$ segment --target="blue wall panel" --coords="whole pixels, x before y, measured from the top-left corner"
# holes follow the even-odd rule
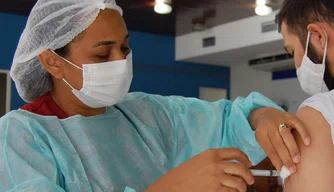
[[[226,88],[229,93],[230,83],[230,69],[226,67],[221,67],[181,62],[175,62],[175,38],[173,37],[130,31],[131,41],[130,45],[134,53],[134,80],[131,87],[131,91],[139,91],[156,94],[167,95],[178,95],[190,97],[199,97],[199,86],[221,88]],[[0,46],[0,51],[2,60],[0,63],[0,69],[10,69],[12,61],[19,38],[26,24],[26,17],[2,13],[0,13],[0,27],[1,25],[0,38],[3,46]],[[17,109],[25,103],[20,99],[13,83],[12,96],[12,109]]]
[[[1,41],[0,52],[1,56],[0,69],[2,69],[9,70],[12,63],[12,60],[21,34],[26,24],[27,17],[15,15],[0,13],[0,24],[1,28],[0,33],[0,43]],[[12,84],[12,88],[11,107],[12,109],[16,109],[23,105],[24,101],[20,98],[17,92],[13,81]]]
[[[296,70],[287,70],[289,71],[273,72],[272,79],[273,80],[287,79],[290,78],[297,78],[297,75]]]

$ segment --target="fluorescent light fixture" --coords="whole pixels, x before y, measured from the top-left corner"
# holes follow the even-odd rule
[[[269,6],[265,5],[259,5],[261,6],[257,6],[255,9],[255,13],[258,15],[262,16],[267,15],[271,13],[272,13],[273,9]]]
[[[154,7],[155,12],[161,14],[168,14],[172,12],[172,7],[169,5],[164,3],[156,3],[156,5]],[[156,0],[156,2],[160,1],[158,0]]]
[[[256,4],[259,6],[264,5],[266,5],[267,1],[265,0],[256,0]],[[164,0],[162,0],[162,1],[163,1]]]

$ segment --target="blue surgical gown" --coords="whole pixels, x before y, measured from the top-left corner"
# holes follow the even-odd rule
[[[279,108],[274,103],[259,93],[252,93],[246,98],[239,98],[232,102],[228,100],[222,100],[212,103],[192,98],[173,97],[165,97],[140,93],[131,93],[119,104],[108,108],[104,114],[91,117],[73,116],[62,120],[52,116],[42,116],[22,110],[12,111],[0,119],[0,191],[29,191],[49,191],[53,192],[68,191],[72,192],[133,191],[144,191],[158,179],[176,166],[184,162],[193,156],[210,148],[224,148],[235,147],[240,149],[246,153],[254,164],[260,162],[266,155],[256,141],[251,127],[248,122],[248,117],[252,110],[263,106]]]

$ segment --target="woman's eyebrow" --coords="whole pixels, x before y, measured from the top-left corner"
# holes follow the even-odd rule
[[[95,48],[101,46],[107,46],[111,45],[116,44],[116,41],[102,41],[100,42],[99,42],[94,45],[93,44],[93,48]]]
[[[94,45],[93,44],[93,48],[95,48],[101,46],[106,46],[113,45],[117,43],[116,41],[102,41],[100,42],[99,42]],[[124,39],[126,39],[130,38],[130,34],[127,34]]]

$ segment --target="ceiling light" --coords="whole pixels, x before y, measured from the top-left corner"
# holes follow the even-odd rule
[[[163,3],[165,2],[160,3],[162,2],[158,3],[156,3],[156,5],[154,7],[155,12],[161,14],[168,14],[172,12],[172,7],[170,5]],[[158,0],[155,1],[158,2]]]
[[[256,0],[256,4],[259,6],[264,5],[266,5],[267,1],[266,3],[266,0]],[[162,1],[163,1],[164,0],[162,0]]]
[[[172,1],[173,0],[155,0],[155,4],[161,4],[162,3],[171,5]]]
[[[273,9],[269,6],[265,5],[259,5],[261,6],[257,6],[255,9],[255,13],[258,15],[262,16],[267,15],[271,13],[272,13]]]
[[[161,4],[165,3],[165,0],[155,0],[156,4]]]

